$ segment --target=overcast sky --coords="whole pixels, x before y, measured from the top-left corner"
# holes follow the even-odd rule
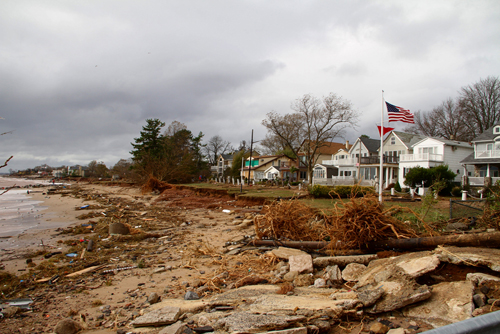
[[[80,164],[87,165],[91,160],[104,161],[109,168],[121,158],[128,158],[132,142],[148,118],[159,118],[168,125],[173,121],[183,122],[196,135],[202,130],[205,142],[217,134],[237,147],[241,139],[249,142],[252,128],[255,140],[262,139],[267,132],[261,123],[268,112],[291,113],[290,103],[307,93],[321,98],[333,92],[350,101],[361,116],[357,129],[349,132],[347,139],[353,140],[363,133],[378,139],[375,123],[380,121],[383,89],[386,101],[413,111],[430,109],[450,97],[456,97],[460,88],[488,76],[500,76],[500,1],[399,1],[240,0],[158,1],[97,0],[47,1],[2,0],[0,4],[0,117],[0,132],[13,131],[0,137],[0,162],[14,155],[7,169],[22,169],[46,163],[53,166]],[[405,123],[392,123],[398,131],[404,129]]]

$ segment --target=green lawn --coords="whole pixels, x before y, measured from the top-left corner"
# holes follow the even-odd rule
[[[429,223],[435,223],[449,219],[449,198],[445,198],[441,197],[438,202],[431,205],[429,209],[423,205],[423,201],[409,202],[395,202],[385,201],[383,204],[385,210],[394,207],[401,207],[401,211],[394,215],[401,220],[409,220],[416,223],[418,220],[407,208],[414,212]],[[303,195],[308,193],[304,191],[299,192],[297,188],[288,189],[279,187],[267,187],[259,185],[249,186],[244,185],[243,190],[242,197],[263,197],[271,199],[275,199],[279,197],[284,198],[288,198],[297,197],[297,195]],[[301,198],[299,200],[311,207],[327,212],[334,209],[336,203],[349,201],[349,199],[325,199]],[[227,184],[196,183],[192,184],[184,184],[187,186],[197,188],[224,189],[228,191],[229,194],[240,193],[240,187]]]

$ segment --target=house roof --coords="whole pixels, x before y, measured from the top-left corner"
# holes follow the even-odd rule
[[[345,144],[341,143],[331,142],[325,142],[323,146],[319,147],[317,152],[320,154],[329,154],[329,155],[337,153],[340,149],[345,149]]]
[[[464,159],[459,162],[462,164],[495,164],[500,163],[500,159],[498,158],[484,158],[476,159],[474,158],[475,154],[474,153],[476,152],[473,152]]]
[[[360,140],[369,152],[377,152],[380,146],[380,140],[362,137],[357,138]]]
[[[407,148],[409,148],[412,146],[416,143],[426,138],[426,136],[417,134],[414,134],[397,131],[392,131],[392,133],[396,135]]]
[[[339,149],[345,149],[345,144],[341,143],[333,142],[322,142],[322,146],[318,147],[316,154],[327,154],[329,155],[337,153]],[[304,143],[306,142],[305,140]]]
[[[499,126],[500,124],[500,122],[497,122],[491,127],[486,130],[481,134],[474,138],[473,142],[486,141],[493,141],[498,135],[499,134],[494,134],[493,131],[494,127]]]
[[[221,155],[223,159],[226,160],[233,160],[233,156],[235,155],[232,154],[221,154],[220,157]]]
[[[452,146],[457,146],[467,148],[471,148],[472,150],[472,146],[470,143],[461,141],[449,140],[441,138],[431,137],[425,137],[425,138],[413,144],[412,146],[414,146],[427,139],[430,139],[438,141],[444,143],[445,145]]]

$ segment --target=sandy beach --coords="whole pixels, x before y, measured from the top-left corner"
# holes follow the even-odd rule
[[[240,228],[232,230],[230,222],[235,218],[222,210],[235,210],[234,199],[204,198],[193,195],[189,197],[181,191],[176,195],[179,199],[171,203],[175,208],[170,209],[164,204],[158,205],[155,201],[159,198],[158,194],[142,195],[139,188],[85,184],[71,184],[64,189],[62,194],[49,195],[39,192],[29,193],[31,200],[39,202],[38,206],[46,207],[38,219],[40,224],[17,235],[0,240],[0,266],[4,267],[4,271],[26,279],[24,275],[34,269],[51,264],[67,267],[71,272],[72,263],[78,264],[85,255],[85,260],[102,262],[109,267],[137,267],[140,260],[147,268],[120,271],[112,276],[113,284],[108,285],[98,276],[84,277],[85,286],[98,286],[85,292],[85,297],[75,292],[73,283],[67,284],[67,278],[59,284],[37,285],[34,281],[45,278],[38,274],[31,277],[35,294],[22,295],[18,297],[30,297],[37,301],[47,293],[55,299],[49,305],[44,296],[42,305],[35,305],[35,309],[43,309],[52,316],[43,320],[43,327],[29,321],[32,327],[21,329],[20,333],[49,333],[57,322],[77,310],[86,315],[88,321],[95,328],[85,333],[117,333],[107,329],[106,322],[98,320],[102,311],[94,304],[109,305],[112,309],[123,307],[124,296],[133,291],[140,291],[140,297],[132,298],[137,308],[146,306],[143,299],[153,292],[174,298],[183,296],[188,286],[197,286],[204,275],[214,272],[219,266],[212,263],[211,257],[196,259],[192,257],[197,246],[209,253],[222,251],[225,243],[243,233]],[[165,227],[161,235],[170,236],[159,243],[155,239],[115,245],[111,256],[101,248],[109,243],[107,228],[105,233],[75,234],[65,232],[83,225],[94,224],[103,216],[99,211],[110,210],[119,212],[127,208],[136,208],[139,222],[132,225],[140,230],[146,227],[157,229],[159,225]],[[96,206],[98,217],[78,220],[79,215],[89,213],[89,210],[76,210],[85,205]],[[87,241],[91,238],[104,241],[92,253],[83,252]],[[3,324],[16,333],[20,325],[13,319],[8,319]],[[152,277],[153,273],[161,263],[166,263],[170,269]],[[78,248],[78,258],[69,258],[64,255]],[[48,253],[61,253],[48,259],[42,255]],[[142,332],[158,333],[158,331],[136,329],[135,333]],[[82,197],[64,193],[86,194]],[[177,226],[178,230],[172,230],[171,226]],[[252,227],[247,223],[243,229]],[[103,254],[106,260],[100,259]],[[216,209],[206,209],[211,206]],[[236,224],[241,224],[241,218]],[[45,275],[51,275],[49,270]]]

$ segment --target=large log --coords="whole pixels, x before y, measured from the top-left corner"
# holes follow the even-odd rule
[[[432,249],[440,245],[450,245],[462,247],[500,248],[500,232],[490,232],[488,233],[479,233],[457,234],[442,236],[404,239],[391,239],[372,242],[367,245],[366,250],[371,251],[385,249]],[[255,240],[251,243],[256,246],[280,246],[305,249],[326,249],[331,242],[303,241],[287,241],[265,240]]]
[[[450,245],[462,247],[500,248],[500,232],[492,232],[488,233],[478,233],[458,234],[442,236],[402,239],[393,239],[374,242],[368,244],[368,249],[425,249],[434,248],[440,245]]]

